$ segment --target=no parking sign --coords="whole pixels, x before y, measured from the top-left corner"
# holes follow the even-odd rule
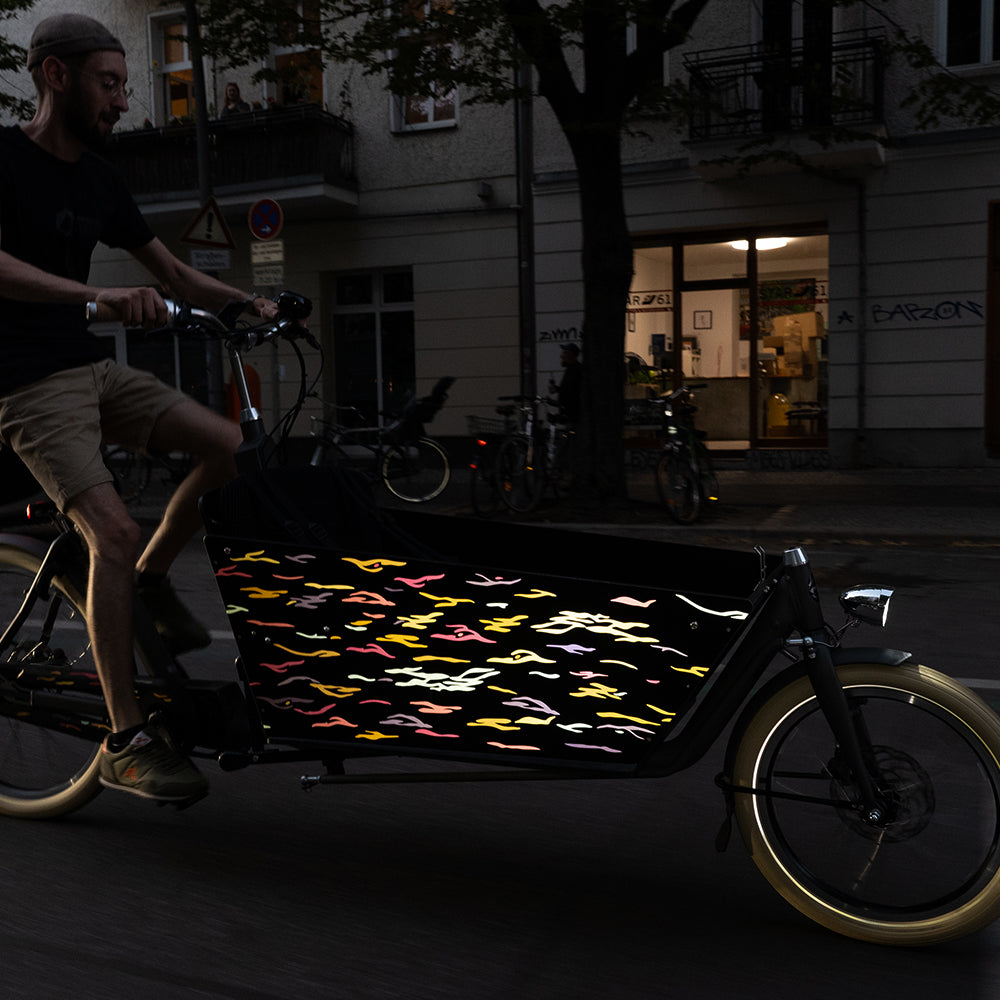
[[[248,224],[253,236],[261,240],[270,240],[276,238],[281,231],[283,224],[283,211],[275,199],[265,198],[259,200],[251,206],[248,215]]]

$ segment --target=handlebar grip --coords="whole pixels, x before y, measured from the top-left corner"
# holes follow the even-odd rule
[[[85,314],[87,322],[115,322],[120,320],[118,313],[112,306],[102,302],[87,302]],[[170,299],[164,300],[167,311],[167,323],[175,321],[180,311],[180,304]]]
[[[104,303],[94,302],[88,302],[86,305],[86,322],[112,322],[118,320],[118,316],[115,310],[111,307]]]

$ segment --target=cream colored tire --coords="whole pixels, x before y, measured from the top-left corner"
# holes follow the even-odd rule
[[[66,814],[89,802],[101,789],[98,779],[100,743],[56,729],[33,725],[18,716],[16,682],[4,679],[0,689],[0,814],[19,818],[44,819]],[[51,588],[63,598],[52,636],[51,647],[63,650],[71,670],[96,673],[89,644],[80,587],[58,578]],[[0,634],[12,619],[42,559],[37,551],[10,543],[0,545]],[[3,651],[3,669],[15,675],[21,637],[15,637],[12,647]],[[44,616],[49,604],[40,602],[31,620],[36,622]],[[24,632],[25,641],[33,641],[39,632],[36,626]]]
[[[739,828],[761,873],[786,900],[809,918],[842,935],[883,944],[922,946],[957,938],[986,926],[1000,915],[1000,717],[975,694],[939,672],[914,665],[849,664],[837,669],[851,704],[861,712],[874,749],[880,786],[888,790],[888,821],[881,825],[868,823],[849,803],[858,800],[848,772],[836,755],[834,742],[807,677],[794,680],[769,698],[747,724],[736,751],[732,777],[736,790],[735,807]]]

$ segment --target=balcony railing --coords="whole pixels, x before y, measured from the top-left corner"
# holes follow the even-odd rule
[[[235,115],[209,123],[209,166],[214,193],[223,195],[266,188],[277,189],[321,182],[339,189],[356,190],[353,162],[352,129],[350,124],[312,104]],[[174,125],[160,128],[147,128],[117,134],[104,153],[120,168],[130,189],[139,202],[161,201],[189,197],[199,189],[194,125]]]
[[[843,129],[881,123],[883,114],[884,58],[881,36],[869,34],[836,35],[830,45],[769,52],[759,45],[705,51],[684,56],[693,106],[689,135],[692,140],[747,138],[771,133],[821,129]]]

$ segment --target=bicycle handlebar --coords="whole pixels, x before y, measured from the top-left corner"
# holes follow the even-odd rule
[[[157,329],[164,332],[179,333],[212,334],[224,339],[232,346],[241,346],[246,349],[279,337],[291,340],[302,338],[317,350],[320,346],[303,322],[310,314],[312,309],[311,302],[303,296],[285,290],[273,299],[279,308],[279,318],[275,321],[251,325],[237,325],[247,303],[241,302],[230,303],[219,314],[170,299],[164,300],[167,310],[167,325]],[[119,317],[113,308],[104,303],[90,301],[86,306],[86,321],[117,321]]]

